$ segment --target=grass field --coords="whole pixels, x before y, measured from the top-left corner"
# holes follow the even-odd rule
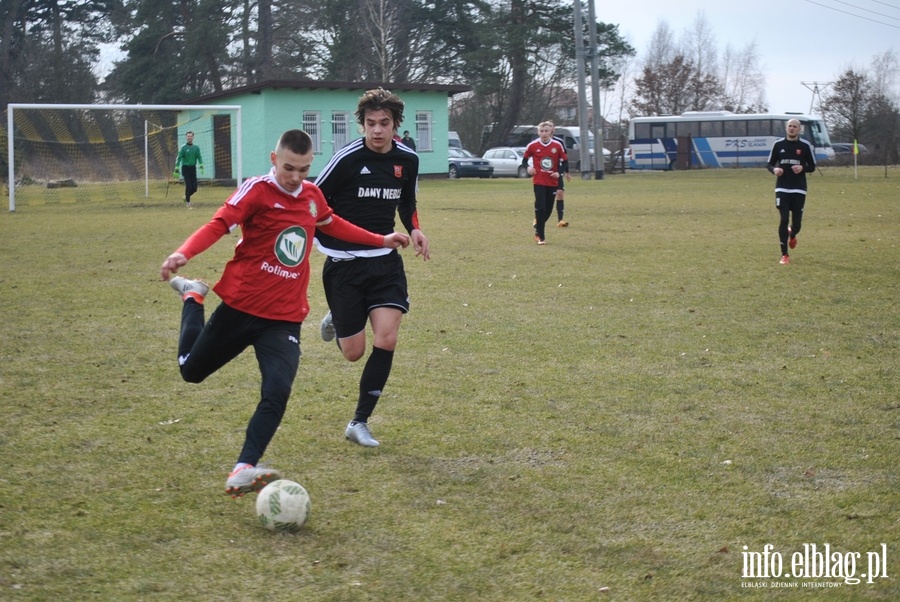
[[[349,364],[318,336],[318,319],[326,310],[319,280],[321,256],[314,255],[310,321],[304,330],[302,362],[288,413],[266,457],[312,494],[312,519],[298,535],[273,535],[256,524],[253,495],[234,501],[222,491],[258,396],[259,376],[251,350],[200,386],[180,381],[175,359],[180,300],[157,276],[160,262],[223,202],[227,189],[203,189],[189,212],[157,185],[151,198],[79,188],[77,198],[21,190],[16,213],[0,212],[0,466],[0,600],[37,600],[583,601],[590,600],[900,600],[900,385],[900,236],[900,171],[831,169],[812,175],[804,225],[791,266],[779,266],[772,178],[763,169],[616,175],[568,184],[567,229],[550,228],[545,248],[531,240],[531,184],[521,180],[422,181],[419,214],[434,251],[426,264],[405,251],[413,308],[403,325],[392,377],[370,425],[383,446],[365,450],[343,440],[362,364]],[[885,560],[887,578],[836,578],[790,577],[793,558],[813,544],[834,554],[832,573],[866,574],[871,552]],[[231,236],[191,262],[184,274],[215,282],[237,239]],[[743,579],[747,558],[760,558],[770,543],[766,566],[783,559],[781,578]]]

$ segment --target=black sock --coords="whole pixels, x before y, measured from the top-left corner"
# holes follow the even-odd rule
[[[367,361],[359,382],[359,397],[354,420],[358,422],[366,422],[373,412],[391,371],[394,352],[374,347]]]

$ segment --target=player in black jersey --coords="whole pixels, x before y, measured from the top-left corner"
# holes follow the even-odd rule
[[[367,425],[390,374],[402,316],[410,309],[403,259],[394,251],[349,243],[329,236],[319,230],[315,239],[319,250],[327,256],[322,275],[329,312],[322,321],[321,332],[324,341],[336,339],[345,359],[355,362],[367,351],[366,327],[369,322],[373,332],[373,347],[361,375],[356,413],[345,430],[346,439],[367,447],[378,446]],[[337,152],[315,180],[333,210],[347,221],[376,233],[393,233],[397,215],[409,233],[417,255],[428,261],[430,257],[428,240],[419,227],[416,206],[419,159],[415,152],[394,140],[403,119],[404,102],[389,91],[380,88],[367,91],[359,101],[356,113],[357,122],[364,128],[365,136],[352,142]]]
[[[775,142],[767,163],[768,170],[776,176],[776,207],[781,215],[778,232],[782,256],[780,264],[790,264],[789,251],[797,246],[797,236],[800,232],[807,191],[806,173],[810,173],[816,170],[815,154],[811,145],[800,137],[801,125],[798,119],[790,119],[786,125],[786,137]]]

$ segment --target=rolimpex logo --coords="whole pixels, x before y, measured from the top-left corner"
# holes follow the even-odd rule
[[[275,253],[280,263],[288,267],[294,267],[300,264],[305,256],[307,245],[307,234],[305,229],[298,226],[285,229],[278,237],[275,244]]]

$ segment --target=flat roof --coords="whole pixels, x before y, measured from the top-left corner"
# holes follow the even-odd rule
[[[316,89],[339,90],[367,90],[380,87],[393,91],[412,91],[443,92],[452,95],[472,91],[471,86],[463,85],[455,85],[416,83],[395,83],[364,81],[355,82],[341,81],[293,80],[267,80],[257,83],[238,87],[190,99],[187,104],[197,104],[217,100],[230,98],[237,95],[249,93],[254,94],[266,89],[284,89],[309,90]]]

